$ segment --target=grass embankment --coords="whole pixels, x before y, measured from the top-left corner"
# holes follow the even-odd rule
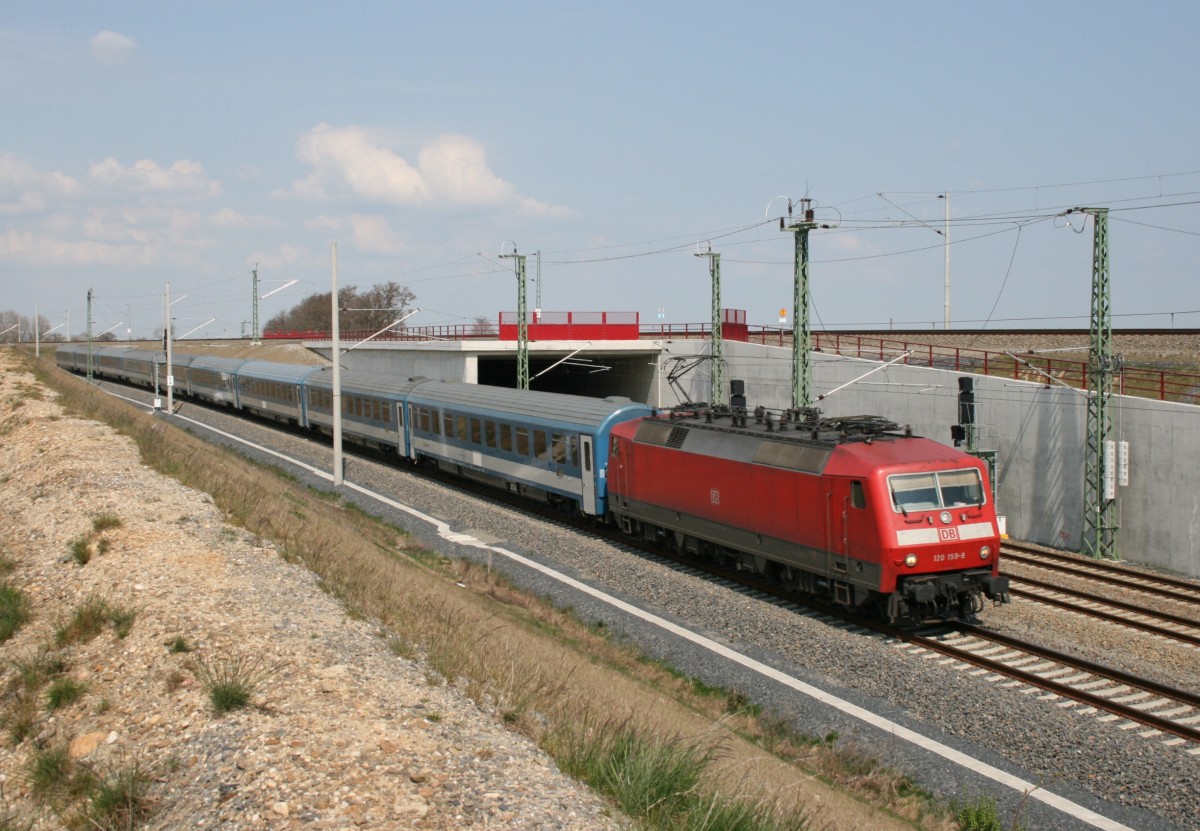
[[[282,555],[313,570],[352,614],[376,621],[396,655],[423,661],[430,683],[452,683],[552,754],[563,768],[606,795],[644,829],[920,828],[944,830],[955,826],[952,809],[932,801],[905,778],[881,767],[862,751],[834,736],[808,738],[731,691],[713,689],[646,659],[571,614],[521,592],[489,570],[410,546],[403,534],[329,493],[321,493],[171,426],[166,420],[135,410],[77,379],[27,358],[38,379],[60,392],[66,410],[107,423],[136,442],[146,464],[212,496],[229,521],[275,543]]]

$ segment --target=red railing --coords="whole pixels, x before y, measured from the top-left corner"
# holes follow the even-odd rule
[[[639,340],[639,314],[635,312],[554,312],[544,311],[540,313],[526,312],[526,323],[529,340]],[[499,339],[503,341],[518,340],[518,318],[517,312],[501,312],[499,316]]]

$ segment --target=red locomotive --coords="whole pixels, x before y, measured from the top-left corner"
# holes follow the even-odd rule
[[[626,532],[673,545],[681,552],[718,558],[779,579],[793,589],[825,596],[853,609],[875,606],[890,621],[975,616],[986,597],[1000,603],[1008,600],[1008,578],[998,576],[999,533],[985,468],[980,459],[912,433],[876,416],[823,420],[816,409],[789,411],[778,421],[760,409],[751,416],[732,414],[721,417],[698,410],[625,422],[613,428],[607,476],[610,517]]]

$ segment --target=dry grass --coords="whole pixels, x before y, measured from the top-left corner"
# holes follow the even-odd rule
[[[50,369],[48,361],[34,371],[62,393],[65,408],[106,422],[138,443],[145,463],[211,495],[230,521],[256,536],[273,540],[283,555],[312,569],[353,614],[376,621],[395,653],[422,660],[432,683],[453,683],[516,729],[549,747],[566,726],[593,723],[629,723],[645,736],[673,736],[706,754],[719,748],[703,772],[704,791],[734,802],[766,805],[779,815],[808,816],[808,828],[946,829],[953,827],[948,808],[932,804],[905,780],[837,740],[816,740],[793,733],[757,711],[736,693],[708,689],[655,664],[563,611],[516,590],[489,569],[411,549],[401,533],[346,505],[176,429],[156,417],[133,410],[77,380]]]

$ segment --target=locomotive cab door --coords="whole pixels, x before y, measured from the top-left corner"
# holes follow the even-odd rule
[[[844,588],[834,592],[844,594],[839,601],[853,603],[848,584],[862,580],[863,559],[870,557],[872,526],[871,517],[866,508],[866,493],[865,484],[861,479],[831,478],[827,501],[827,575],[835,581],[843,582]]]
[[[596,514],[596,479],[597,475],[596,466],[593,450],[593,437],[581,433],[579,437],[581,479],[582,489],[582,510],[585,514],[592,515]]]

